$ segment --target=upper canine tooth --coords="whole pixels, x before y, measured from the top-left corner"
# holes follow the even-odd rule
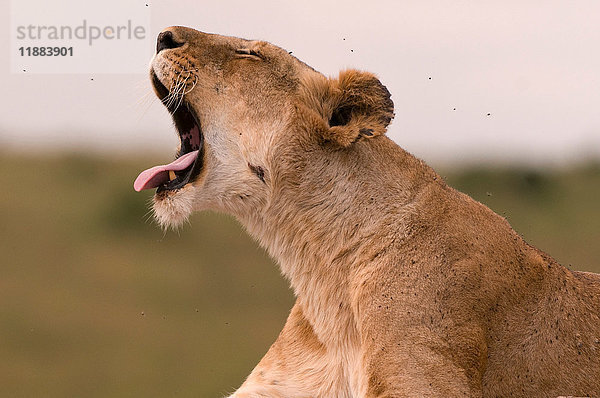
[[[174,171],[173,170],[169,170],[169,181],[171,181],[175,179],[176,177],[176,175]]]

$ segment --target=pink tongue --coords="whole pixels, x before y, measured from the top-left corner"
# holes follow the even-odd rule
[[[178,158],[170,164],[157,166],[151,168],[141,172],[134,182],[134,189],[138,192],[142,190],[155,188],[168,181],[169,181],[169,170],[178,171],[183,170],[192,165],[196,158],[199,150],[196,151],[190,152]]]

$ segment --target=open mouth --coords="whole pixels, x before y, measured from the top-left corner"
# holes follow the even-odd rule
[[[134,183],[134,190],[139,191],[147,189],[157,188],[157,193],[162,191],[177,190],[196,179],[203,167],[204,149],[201,125],[195,113],[186,101],[174,101],[166,104],[167,108],[171,114],[181,142],[180,148],[174,161],[166,165],[158,165],[141,172]],[[159,99],[163,100],[169,95],[169,91],[161,82],[152,70],[151,75],[152,81]]]

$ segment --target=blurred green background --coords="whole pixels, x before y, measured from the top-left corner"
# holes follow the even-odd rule
[[[131,184],[138,172],[156,160],[68,155],[26,156],[3,152],[0,156],[0,184],[2,191],[0,205],[0,397],[219,397],[233,391],[261,358],[281,329],[294,298],[275,265],[231,217],[215,214],[197,214],[181,231],[163,233],[154,223],[148,210],[152,192],[135,193]],[[524,239],[546,251],[564,265],[576,269],[600,272],[600,165],[590,163],[567,169],[470,168],[439,170],[451,185],[465,192],[507,218]]]

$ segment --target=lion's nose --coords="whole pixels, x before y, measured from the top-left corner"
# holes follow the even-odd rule
[[[185,43],[176,41],[174,37],[172,32],[168,30],[162,32],[158,35],[157,42],[156,52],[157,54],[161,51],[165,49],[171,49],[180,47]]]

